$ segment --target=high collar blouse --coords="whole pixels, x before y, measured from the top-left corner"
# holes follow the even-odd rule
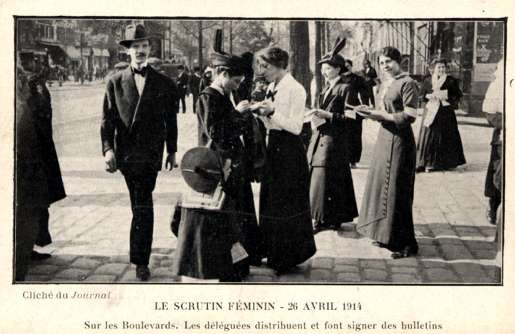
[[[275,109],[274,114],[269,117],[260,117],[268,130],[284,130],[297,135],[301,133],[303,125],[304,119],[306,99],[307,95],[305,90],[301,84],[294,79],[290,73],[287,73],[279,82],[276,86],[275,82],[270,84],[267,91],[267,96],[273,95],[273,98],[269,96],[266,100],[271,102]]]

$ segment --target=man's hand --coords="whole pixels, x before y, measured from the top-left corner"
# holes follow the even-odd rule
[[[113,150],[108,150],[105,154],[105,170],[108,172],[112,173],[116,172],[117,169],[117,165],[115,155]]]
[[[173,170],[174,167],[177,167],[176,163],[175,154],[176,153],[171,153],[173,154],[168,154],[166,158],[165,164],[165,168],[168,172],[169,171]]]

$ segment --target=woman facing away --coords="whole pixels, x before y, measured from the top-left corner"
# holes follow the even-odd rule
[[[445,59],[441,58],[437,58],[432,61],[433,72],[431,77],[426,78],[422,86],[421,96],[426,103],[425,112],[417,148],[417,171],[450,170],[466,163],[461,139],[455,113],[462,95],[458,80],[447,74],[447,63]]]
[[[344,58],[337,53],[345,44],[345,40],[337,42],[333,51],[325,55],[320,61],[321,71],[326,81],[326,88],[321,92],[318,102],[319,109],[314,109],[314,124],[322,124],[314,129],[307,152],[310,171],[310,194],[311,212],[314,223],[314,233],[327,229],[339,229],[341,223],[352,222],[358,213],[351,171],[349,164],[348,152],[346,148],[346,131],[350,131],[346,126],[346,122],[350,117],[352,112],[345,105],[351,101],[356,104],[352,97],[357,94],[357,90],[354,86],[354,81],[345,81],[341,74],[347,71]]]
[[[267,91],[266,99],[255,105],[267,130],[267,157],[263,179],[261,185],[259,219],[264,241],[264,251],[267,258],[267,265],[273,269],[279,274],[283,273],[313,256],[316,250],[312,227],[309,198],[309,173],[305,150],[300,135],[302,129],[305,111],[306,93],[301,84],[295,80],[287,70],[289,56],[287,52],[277,47],[270,47],[261,51],[257,59],[258,70],[270,84]]]
[[[382,104],[381,109],[371,109],[364,106],[356,109],[367,118],[381,123],[366,184],[357,229],[359,233],[374,240],[376,245],[389,249],[392,253],[392,258],[400,258],[418,254],[418,245],[415,238],[412,209],[414,194],[416,151],[415,141],[411,125],[418,115],[416,110],[418,97],[416,82],[406,73],[401,71],[400,62],[402,57],[398,49],[391,47],[384,47],[379,58],[379,63],[385,77],[380,92]]]

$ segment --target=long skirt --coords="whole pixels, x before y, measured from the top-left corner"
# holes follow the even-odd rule
[[[352,176],[348,162],[345,166],[335,167],[311,167],[310,198],[312,219],[324,225],[330,225],[338,227],[340,223],[351,222],[354,218],[358,216],[358,212],[352,178]]]
[[[346,133],[347,154],[349,162],[352,164],[358,163],[360,161],[362,152],[362,118],[354,120],[350,119],[346,119],[345,126],[346,130],[345,135]]]
[[[376,143],[372,162],[368,175],[357,227],[359,233],[383,244],[393,251],[397,251],[407,246],[416,246],[412,209],[414,194],[416,151],[413,133],[410,127],[400,130],[396,129],[394,124],[389,125],[383,125],[380,129]]]
[[[177,245],[173,270],[173,274],[203,279],[219,279],[223,281],[236,281],[248,274],[250,261],[261,258],[259,247],[261,243],[260,233],[257,224],[250,183],[243,183],[236,196],[228,195],[221,211],[180,208],[180,217],[173,217],[180,220]],[[234,263],[231,250],[235,242],[240,242],[248,255],[246,259]]]
[[[417,150],[417,168],[430,168],[447,170],[455,168],[466,163],[461,139],[454,109],[447,107],[441,107],[436,116],[432,124],[428,127],[422,126],[421,134],[419,140]]]
[[[279,271],[286,270],[305,261],[315,254],[316,249],[312,226],[309,199],[309,173],[306,155],[301,138],[285,131],[270,130],[267,151],[267,160],[264,178],[261,185],[260,204],[260,226],[263,236],[265,254],[268,266]]]

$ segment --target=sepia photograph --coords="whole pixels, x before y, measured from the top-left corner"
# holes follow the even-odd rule
[[[503,285],[505,85],[507,18],[385,18],[363,19],[339,18],[162,17],[148,16],[55,16],[14,16],[15,81],[9,89],[15,92],[13,221],[12,250],[12,284],[123,284],[312,285]]]

